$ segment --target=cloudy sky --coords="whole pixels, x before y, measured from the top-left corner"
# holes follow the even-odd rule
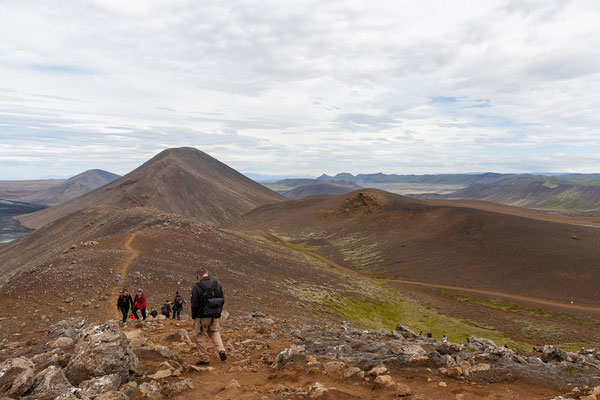
[[[216,2],[168,0],[29,1],[3,0],[0,4],[0,180],[72,175],[93,167],[124,174],[166,147],[195,146],[245,173],[306,176],[340,172],[431,173],[488,171],[505,172],[600,172],[600,3],[596,0],[430,1],[234,1]]]

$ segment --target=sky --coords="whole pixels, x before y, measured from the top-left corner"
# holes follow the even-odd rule
[[[197,147],[242,172],[274,176],[315,176],[343,172],[412,174],[478,172],[600,172],[600,4],[597,0],[413,1],[235,1],[217,2],[170,0],[25,1],[3,0],[0,4],[0,179],[28,179],[70,176],[95,167],[124,175],[166,147]]]

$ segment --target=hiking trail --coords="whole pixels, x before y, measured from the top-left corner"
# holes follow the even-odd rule
[[[528,302],[542,305],[558,307],[574,310],[600,312],[600,307],[590,305],[570,304],[552,300],[502,292],[462,287],[418,281],[395,279],[375,278],[339,264],[326,258],[312,251],[307,250],[297,249],[287,246],[285,242],[275,236],[270,234],[263,230],[257,230],[262,236],[274,243],[300,252],[318,259],[335,268],[358,277],[375,281],[394,283],[459,291],[470,293],[493,296]]]
[[[138,235],[139,231],[137,231],[127,236],[124,245],[125,249],[128,253],[127,257],[123,261],[117,270],[113,274],[113,299],[108,303],[113,305],[115,304],[110,302],[118,298],[120,291],[127,279],[126,277],[130,264],[138,255],[138,251],[130,245],[137,235]],[[114,280],[117,274],[121,275],[120,285],[117,287]],[[120,317],[120,311],[117,310],[118,320]]]

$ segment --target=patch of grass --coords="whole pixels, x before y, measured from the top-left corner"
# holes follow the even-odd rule
[[[493,327],[479,325],[444,315],[434,310],[427,308],[415,300],[404,297],[384,284],[358,279],[357,284],[352,290],[322,286],[320,287],[297,284],[289,290],[297,297],[302,300],[318,304],[317,309],[327,309],[331,312],[354,322],[357,327],[367,329],[386,329],[393,330],[398,322],[408,326],[416,332],[423,331],[423,334],[430,332],[439,340],[445,333],[452,342],[459,343],[472,335],[491,339],[501,346],[507,343],[512,347],[531,348],[529,345],[515,342],[506,337]]]
[[[563,335],[564,331],[563,329],[559,327],[552,324],[548,324],[527,320],[517,319],[513,321],[517,323],[520,327],[521,332],[525,338],[545,341],[549,341],[556,342]]]
[[[552,317],[552,313],[542,308],[526,308],[510,302],[509,304],[503,303],[501,299],[490,299],[492,300],[478,298],[466,295],[450,293],[448,290],[442,288],[441,293],[442,295],[462,303],[467,303],[478,304],[487,307],[513,313],[531,315],[546,318]]]
[[[320,246],[308,245],[307,242],[297,243],[284,242],[285,246],[297,250],[311,251],[315,251],[320,249]]]

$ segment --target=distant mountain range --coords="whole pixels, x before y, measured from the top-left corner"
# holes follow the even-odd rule
[[[462,185],[466,186],[476,183],[490,184],[494,185],[507,184],[522,180],[539,180],[557,183],[568,183],[590,185],[600,185],[600,174],[579,174],[571,173],[547,175],[525,174],[505,174],[486,172],[488,173],[468,174],[441,174],[419,175],[406,175],[375,173],[376,174],[361,174],[355,175],[348,173],[340,173],[334,176],[324,174],[317,178],[319,180],[333,180],[337,181],[341,180],[352,183],[356,183],[364,186],[365,183],[406,183],[429,184]]]

